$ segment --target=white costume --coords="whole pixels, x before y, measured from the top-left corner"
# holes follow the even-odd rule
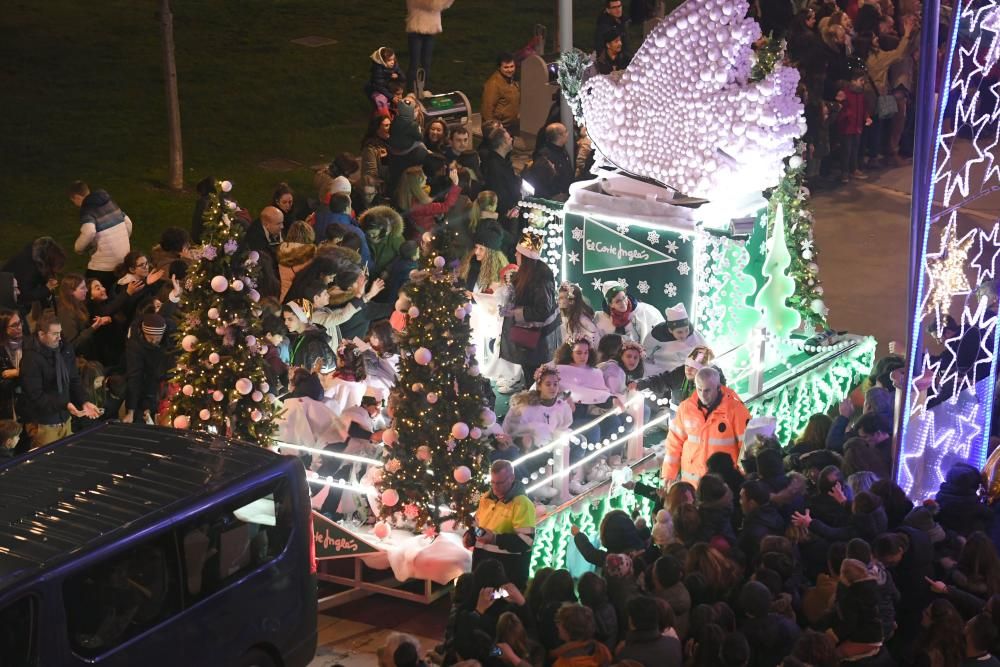
[[[585,315],[581,314],[579,325],[574,328],[570,328],[567,317],[561,317],[562,325],[561,330],[564,342],[574,340],[581,336],[585,336],[595,350],[602,336],[601,331],[593,320]]]
[[[679,302],[676,306],[666,308],[666,324],[654,328],[642,342],[646,352],[646,376],[671,371],[684,364],[686,358],[695,347],[707,345],[705,341],[694,329],[690,323],[684,304]],[[677,340],[670,330],[688,326],[689,334],[684,340]]]
[[[607,385],[602,371],[595,367],[586,366],[582,367],[570,365],[558,365],[560,380],[560,385],[564,390],[569,391],[572,399],[576,403],[590,405],[602,404],[609,400],[612,394]]]
[[[625,328],[624,338],[641,344],[650,333],[654,326],[663,322],[664,318],[656,308],[648,304],[636,301],[632,316]],[[596,314],[596,324],[602,335],[616,333],[612,318],[608,313],[602,312]]]
[[[558,398],[552,406],[543,405],[539,400],[536,392],[521,392],[512,398],[509,411],[503,422],[504,431],[512,438],[519,438],[525,442],[524,450],[545,446],[553,441],[562,434],[571,430],[573,418],[572,411],[568,402]]]

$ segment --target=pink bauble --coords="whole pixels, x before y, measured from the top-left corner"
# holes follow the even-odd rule
[[[216,334],[221,336],[226,334],[226,327],[220,325],[215,328],[215,330]]]
[[[428,365],[432,359],[432,355],[431,351],[424,347],[419,347],[414,353],[413,357],[415,362],[421,365]]]
[[[431,454],[430,447],[426,445],[421,445],[417,450],[416,455],[418,459],[425,462],[430,460]]]
[[[247,335],[249,336],[246,336],[245,341],[248,346],[254,346],[257,344],[257,340],[255,336],[251,335]]]
[[[253,409],[250,414],[252,421],[257,422],[261,420],[263,416],[259,410]]]
[[[487,428],[491,426],[496,423],[496,415],[493,411],[488,408],[484,408],[481,412],[481,416],[482,426]]]
[[[254,391],[251,395],[252,400],[256,402],[262,401],[263,397],[263,393],[259,391]]]
[[[260,293],[255,289],[249,289],[247,294],[251,301],[255,303],[259,301],[260,297]]]
[[[255,250],[250,251],[247,256],[247,261],[252,264],[258,263],[259,259],[259,252]]]
[[[174,428],[179,429],[187,429],[190,424],[190,420],[188,416],[180,415],[175,417],[172,423]]]
[[[218,390],[217,390],[212,393],[212,397],[214,401],[219,402],[223,400],[224,396],[223,392]]]
[[[235,386],[237,392],[244,396],[249,394],[253,389],[253,385],[252,381],[247,378],[240,378],[236,381]]]
[[[416,306],[412,306],[408,309],[407,313],[410,318],[417,318],[420,314],[420,310]]]
[[[192,396],[194,392],[194,387],[189,384],[185,384],[182,389],[182,393],[186,396]]]
[[[220,183],[220,189],[224,192],[231,192],[233,185],[229,180],[225,180]]]
[[[220,317],[220,313],[218,309],[213,307],[207,311],[207,315],[209,319],[217,319]]]
[[[181,346],[184,351],[189,352],[193,351],[198,342],[198,338],[195,336],[190,334],[183,337],[181,342]]]
[[[435,267],[439,268],[443,268],[447,262],[443,256],[436,256],[433,261]]]
[[[454,470],[453,475],[454,479],[460,484],[464,484],[471,480],[472,474],[470,469],[466,466],[459,466]]]
[[[460,320],[464,319],[467,314],[465,307],[460,306],[455,309],[454,314],[456,318]]]
[[[219,354],[214,352],[209,355],[208,359],[211,364],[217,364],[220,362],[221,358]]]
[[[207,409],[202,409],[199,413],[199,415],[200,419],[204,421],[210,419],[211,415],[211,412]]]
[[[482,430],[477,427],[470,428],[469,437],[475,440],[481,439],[482,435]]]
[[[424,389],[424,385],[421,383],[413,383],[415,384],[411,385],[411,390],[416,393],[421,393]]]
[[[429,392],[426,397],[429,404],[434,404],[438,401],[439,397],[437,393],[433,392]]]
[[[243,290],[245,284],[241,280],[237,279],[233,280],[230,286],[233,290],[238,292]]]
[[[434,238],[432,233],[430,232],[424,232],[422,236],[422,241],[425,243],[429,244],[433,242]]]
[[[218,275],[213,277],[210,284],[213,290],[219,293],[225,292],[229,285],[228,280],[224,276]]]
[[[398,431],[392,428],[384,430],[382,439],[383,443],[389,446],[395,445],[398,441]]]
[[[409,308],[410,304],[409,300],[406,298],[401,296],[396,300],[395,305],[395,310],[401,312],[405,312]]]
[[[373,532],[375,536],[379,539],[384,539],[388,537],[391,531],[391,530],[387,523],[380,521],[374,525]]]
[[[397,491],[393,489],[387,489],[381,493],[381,500],[382,504],[388,507],[393,507],[397,505],[399,501],[399,496]]]
[[[463,422],[456,422],[451,429],[451,434],[454,439],[459,440],[467,438],[470,433],[470,429],[468,425]]]
[[[268,383],[267,382],[264,382],[260,383],[259,388],[262,392],[266,393],[268,392],[270,388]]]

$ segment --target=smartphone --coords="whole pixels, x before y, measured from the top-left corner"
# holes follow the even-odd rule
[[[485,536],[486,532],[485,530],[480,527],[476,527],[474,530],[475,537],[479,538]]]
[[[489,654],[489,657],[500,657],[502,656],[502,652],[500,648],[498,646],[494,646],[491,650]]]
[[[497,600],[504,598],[509,597],[509,592],[505,589],[501,588],[494,591],[492,595],[493,599]]]

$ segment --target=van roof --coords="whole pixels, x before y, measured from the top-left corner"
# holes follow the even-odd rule
[[[106,423],[31,452],[0,466],[0,590],[36,570],[47,568],[82,551],[133,533],[160,518],[166,509],[185,500],[194,501],[252,473],[273,466],[287,459],[260,447],[202,433],[161,427],[113,423]]]

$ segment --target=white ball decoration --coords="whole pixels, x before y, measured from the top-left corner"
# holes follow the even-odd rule
[[[260,297],[259,292],[255,289],[250,289],[247,293],[251,301],[255,303],[259,301]]]
[[[803,163],[802,158],[798,156],[792,156],[789,160],[789,167],[792,169],[797,169],[801,167]]]
[[[434,392],[429,392],[426,397],[427,402],[431,404],[435,404],[439,398],[438,394]]]
[[[384,539],[388,537],[391,531],[390,527],[387,523],[383,521],[379,521],[374,525],[373,530],[374,535],[379,539]]]
[[[420,314],[420,310],[416,306],[412,306],[408,309],[407,313],[410,318],[417,318]]]
[[[209,319],[218,319],[220,316],[220,312],[218,308],[212,307],[207,311],[207,315]]]
[[[269,391],[270,387],[268,383],[266,382],[261,382],[259,386],[260,391],[266,393]]]
[[[467,438],[470,433],[470,428],[465,422],[456,422],[451,429],[451,434],[454,439],[459,440]]]
[[[252,381],[247,378],[240,378],[236,381],[235,386],[237,392],[244,396],[250,394],[253,389],[253,385]]]
[[[435,267],[439,269],[444,267],[446,263],[445,257],[441,256],[436,256],[433,261]]]
[[[248,253],[247,258],[247,262],[251,264],[256,264],[259,260],[259,251],[253,250]]]
[[[252,335],[248,335],[247,337],[246,335],[245,341],[248,346],[256,346],[257,342],[257,341],[256,337]]]
[[[220,362],[221,358],[219,354],[215,352],[211,352],[207,360],[212,364],[217,364]]]
[[[216,292],[220,293],[225,292],[228,288],[229,284],[227,279],[224,276],[218,275],[213,277],[210,284],[212,289]]]
[[[174,428],[179,429],[187,429],[190,424],[190,420],[188,416],[180,415],[175,417],[172,423]]]
[[[454,470],[453,475],[454,479],[460,484],[464,484],[471,480],[472,474],[470,469],[466,466],[459,466]]]
[[[814,299],[811,303],[810,307],[813,312],[822,316],[825,316],[827,309],[823,300],[821,299]]]
[[[496,423],[496,415],[491,409],[487,408],[483,408],[481,412],[480,417],[482,422],[482,426],[488,428]]]
[[[227,193],[232,190],[233,186],[232,182],[228,180],[221,181],[220,187],[221,191]]]
[[[230,285],[233,290],[238,292],[243,290],[245,284],[241,280],[237,279],[232,281],[231,285]]]
[[[433,356],[430,350],[424,347],[419,347],[414,353],[413,357],[415,362],[420,365],[428,365],[431,361]]]
[[[194,392],[194,388],[191,384],[187,384],[182,387],[182,393],[186,396],[192,396]]]
[[[260,402],[263,398],[263,393],[259,391],[254,391],[251,395],[251,399],[255,402]]]
[[[385,489],[381,495],[381,501],[384,506],[389,507],[393,507],[397,505],[399,501],[399,495],[397,491],[393,489]]]
[[[207,409],[202,409],[199,413],[199,415],[200,419],[204,421],[208,420],[211,416],[211,412]]]
[[[393,446],[397,443],[399,438],[397,429],[391,428],[387,428],[383,433],[382,439],[383,443],[389,446]]]
[[[429,244],[433,242],[434,238],[432,233],[430,232],[424,232],[421,238],[424,243]]]
[[[198,338],[195,336],[190,334],[183,337],[181,342],[181,346],[184,351],[189,352],[193,351],[198,342]]]
[[[215,328],[215,331],[217,335],[224,335],[226,330],[225,327],[220,325]]]
[[[421,446],[417,448],[416,455],[417,459],[425,462],[430,460],[431,456],[431,451],[429,446],[425,445],[421,445]]]
[[[223,392],[219,390],[215,390],[212,394],[213,401],[220,402],[223,400],[224,396]]]

